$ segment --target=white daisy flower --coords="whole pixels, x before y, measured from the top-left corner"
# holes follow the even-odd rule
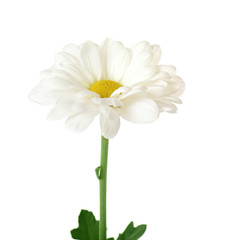
[[[66,125],[76,131],[80,132],[86,129],[96,116],[100,115],[100,124],[102,136],[109,139],[114,137],[118,132],[120,125],[120,116],[128,121],[136,123],[149,123],[155,121],[161,112],[166,111],[172,113],[177,112],[176,104],[182,103],[179,97],[182,93],[184,89],[184,83],[180,77],[176,75],[176,71],[174,67],[169,65],[158,65],[161,55],[161,51],[159,45],[151,45],[146,41],[139,42],[130,49],[123,46],[123,44],[107,38],[100,46],[90,41],[86,42],[79,46],[72,44],[68,45],[59,53],[56,56],[55,64],[50,69],[46,70],[41,73],[41,80],[38,86],[33,89],[29,96],[31,100],[43,104],[48,104],[54,106],[47,118],[53,120],[66,118]]]

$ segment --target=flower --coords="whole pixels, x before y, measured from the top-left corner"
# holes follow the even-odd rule
[[[177,109],[176,104],[182,103],[179,97],[182,93],[184,89],[184,83],[182,79],[176,75],[176,68],[170,65],[158,65],[161,55],[161,51],[159,45],[151,45],[145,41],[139,42],[130,49],[123,46],[122,42],[117,42],[107,38],[100,46],[90,41],[84,43],[78,46],[73,44],[67,45],[61,52],[56,55],[55,63],[50,69],[46,70],[41,73],[41,80],[38,86],[33,89],[29,96],[31,100],[43,104],[48,104],[54,106],[48,115],[48,119],[56,120],[66,118],[66,125],[76,131],[80,132],[86,129],[98,114],[100,117],[101,134],[106,138],[113,138],[118,132],[120,125],[120,116],[128,121],[136,123],[150,123],[157,119],[160,113],[164,111],[172,113],[176,113]]]

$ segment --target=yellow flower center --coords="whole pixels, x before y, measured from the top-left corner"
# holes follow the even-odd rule
[[[109,98],[113,92],[123,86],[119,83],[111,80],[101,80],[96,82],[90,86],[90,90],[94,92],[99,94],[101,97],[102,98]]]

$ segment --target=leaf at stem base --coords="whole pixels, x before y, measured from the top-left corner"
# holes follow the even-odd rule
[[[81,210],[79,217],[79,227],[75,229],[71,230],[71,234],[73,239],[86,240],[98,240],[99,238],[99,221],[96,220],[92,212],[90,212],[86,210]]]
[[[140,238],[144,233],[146,230],[147,226],[145,225],[140,225],[136,227],[135,228],[132,221],[127,227],[123,233],[118,236],[117,240],[136,240]]]
[[[96,220],[95,217],[92,212],[90,212],[86,210],[81,210],[78,221],[79,223],[79,227],[75,229],[71,230],[71,234],[73,239],[86,240],[99,240],[99,221]],[[113,240],[115,239],[111,238],[107,240]]]
[[[99,240],[99,221],[96,220],[95,217],[92,212],[90,212],[86,210],[81,210],[78,221],[79,223],[79,227],[70,231],[73,239],[84,240]],[[146,230],[147,225],[140,225],[136,227],[135,228],[132,221],[127,227],[123,233],[118,236],[117,240],[136,240],[140,238],[144,233]],[[106,240],[114,240],[114,238],[109,238]]]

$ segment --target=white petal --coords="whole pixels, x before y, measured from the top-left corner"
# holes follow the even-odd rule
[[[94,119],[96,115],[96,114],[91,113],[87,113],[87,114],[82,112],[82,113],[77,114],[73,115],[66,120],[66,124],[67,128],[75,130],[77,132],[81,132],[85,130],[91,123]]]
[[[41,80],[41,82],[45,82],[47,84],[59,84],[65,87],[70,88],[73,86],[73,88],[87,88],[88,84],[86,87],[83,81],[83,83],[79,82],[81,81],[76,81],[75,78],[74,78],[66,72],[58,69],[51,73],[51,75],[47,78],[45,78]]]
[[[170,74],[171,75],[175,75],[176,73],[176,68],[174,66],[170,65],[159,65],[158,67],[159,71],[165,72]]]
[[[58,120],[68,117],[69,114],[71,114],[68,110],[68,109],[61,108],[55,107],[49,112],[49,113],[47,117],[48,120]]]
[[[76,96],[77,98],[82,99],[88,99],[86,100],[91,99],[96,97],[100,97],[99,96],[98,94],[87,89],[81,89],[81,91],[77,91]],[[71,88],[73,87],[72,85]],[[76,91],[76,88],[75,89]]]
[[[61,96],[68,93],[71,93],[71,90],[66,85],[62,84],[54,83],[40,82],[30,93],[28,97],[29,97],[29,99],[35,102],[42,104],[50,104],[54,105]]]
[[[150,44],[147,42],[143,41],[138,43],[132,48],[132,58],[131,62],[123,79],[122,80],[122,84],[130,86],[139,82],[150,80],[150,79],[155,73],[157,69],[155,66],[151,66],[151,62],[153,57]]]
[[[123,77],[126,71],[131,59],[131,53],[129,49],[124,47],[122,43],[113,41],[109,39],[106,39],[101,48],[101,52],[102,60],[104,65],[103,69],[104,69],[102,77],[102,79],[107,80],[120,81]]]
[[[83,62],[81,58],[81,46],[77,46],[74,44],[68,44],[68,45],[64,47],[63,51],[67,56],[68,57],[70,56],[73,62],[76,66],[76,67],[80,69],[80,74],[82,74],[81,80],[82,79],[87,80],[89,84],[93,83],[93,77],[86,69],[83,64]]]
[[[68,108],[68,111],[72,114],[66,121],[66,126],[69,128],[74,130],[78,132],[82,132],[84,130],[88,127],[95,117],[99,112],[99,107],[88,100],[82,101],[78,101],[71,99],[68,98],[64,103],[65,104],[65,108]],[[62,106],[63,108],[63,103]]]
[[[185,84],[183,80],[178,76],[175,76],[174,78],[176,82],[177,86],[177,88],[176,92],[173,93],[173,96],[179,97],[182,93],[183,95],[183,93],[185,89]]]
[[[112,39],[108,38],[102,43],[102,44],[100,48],[100,52],[102,64],[102,74],[101,79],[106,80],[108,80],[107,71],[107,60],[108,52],[110,49],[110,48],[114,41]]]
[[[160,112],[164,112],[175,113],[177,112],[177,108],[176,105],[171,102],[167,100],[162,98],[163,99],[157,100],[156,101],[159,107]]]
[[[151,96],[153,99],[163,95],[165,91],[165,88],[161,86],[153,85],[151,86],[149,86],[147,91]]]
[[[81,57],[83,61],[83,63],[85,67],[93,77],[93,82],[96,81],[100,80],[102,71],[102,67],[100,55],[100,51],[99,46],[95,44],[90,41],[87,42],[83,44],[81,51]]]
[[[131,87],[133,88],[129,88],[126,92],[120,93],[122,94],[117,97],[121,100],[135,94],[139,93],[143,93],[145,94],[146,87],[143,85],[139,85],[135,86]]]
[[[159,63],[161,56],[161,49],[159,45],[152,45],[151,48],[152,56],[151,65],[157,65]]]
[[[144,54],[145,53],[146,60],[149,60],[149,58],[152,58],[151,49],[151,45],[146,41],[141,41],[137,43],[132,47],[132,54],[136,56],[140,54]]]
[[[174,103],[178,104],[182,104],[182,102],[179,98],[172,96],[166,96],[163,98]]]
[[[165,89],[168,85],[167,82],[160,80],[157,80],[153,81],[148,81],[141,83],[147,88],[146,93],[147,91],[150,95],[153,100],[156,97],[163,95],[165,91]]]
[[[108,139],[113,138],[117,133],[119,129],[120,125],[120,121],[118,111],[110,107],[106,106],[101,106],[100,115],[100,122],[101,132],[104,137]]]
[[[93,99],[92,97],[92,102],[95,104],[99,105],[103,105],[101,104],[106,105],[112,107],[119,107],[123,105],[123,103],[119,100],[121,99],[115,98],[106,98],[94,97]]]
[[[66,72],[66,70],[77,80],[75,81],[80,81],[82,85],[87,85],[86,83],[87,81],[90,85],[91,84],[93,80],[93,76],[89,73],[83,65],[83,63],[81,57],[81,47],[73,44],[69,44],[63,48],[63,51],[57,54],[56,57],[56,64],[57,68],[63,68]]]
[[[69,54],[78,58],[80,57],[81,48],[78,46],[74,44],[70,44],[66,45],[63,49],[63,51]]]
[[[87,99],[85,99],[86,95],[85,94],[81,100],[79,97],[79,93],[77,94],[67,94],[62,96],[57,102],[55,106],[49,114],[48,119],[52,120],[56,120],[64,118],[69,116],[83,113],[86,114],[92,114],[96,115],[98,112],[98,106],[91,101]],[[84,94],[84,91],[79,92]]]
[[[167,78],[171,76],[166,72],[157,72],[151,79],[151,81],[162,80],[164,80],[164,78]]]
[[[120,115],[125,119],[131,122],[138,123],[147,123],[152,122],[158,118],[159,112],[157,104],[152,100],[146,96],[142,94],[135,94],[123,99],[123,101],[124,105],[122,107],[118,108]]]
[[[62,119],[69,116],[69,115],[74,114],[72,111],[73,105],[77,103],[76,95],[70,94],[66,94],[68,95],[65,95],[60,98],[59,99],[54,107],[50,112],[47,117],[47,119],[52,120],[57,120]]]
[[[61,52],[56,55],[56,69],[57,69],[62,72],[63,72],[68,75],[72,78],[74,83],[78,83],[83,86],[88,88],[91,83],[92,85],[92,77],[90,73],[86,70],[82,64],[80,57],[79,59],[69,54],[64,52]]]
[[[182,79],[176,75],[177,76],[173,76],[169,78],[166,78],[166,79],[168,86],[165,88],[164,95],[169,95],[173,96],[178,97],[182,94],[185,88],[185,85]]]
[[[126,87],[121,87],[116,90],[111,94],[110,98],[117,97],[126,92],[130,90],[130,87],[124,86]]]

